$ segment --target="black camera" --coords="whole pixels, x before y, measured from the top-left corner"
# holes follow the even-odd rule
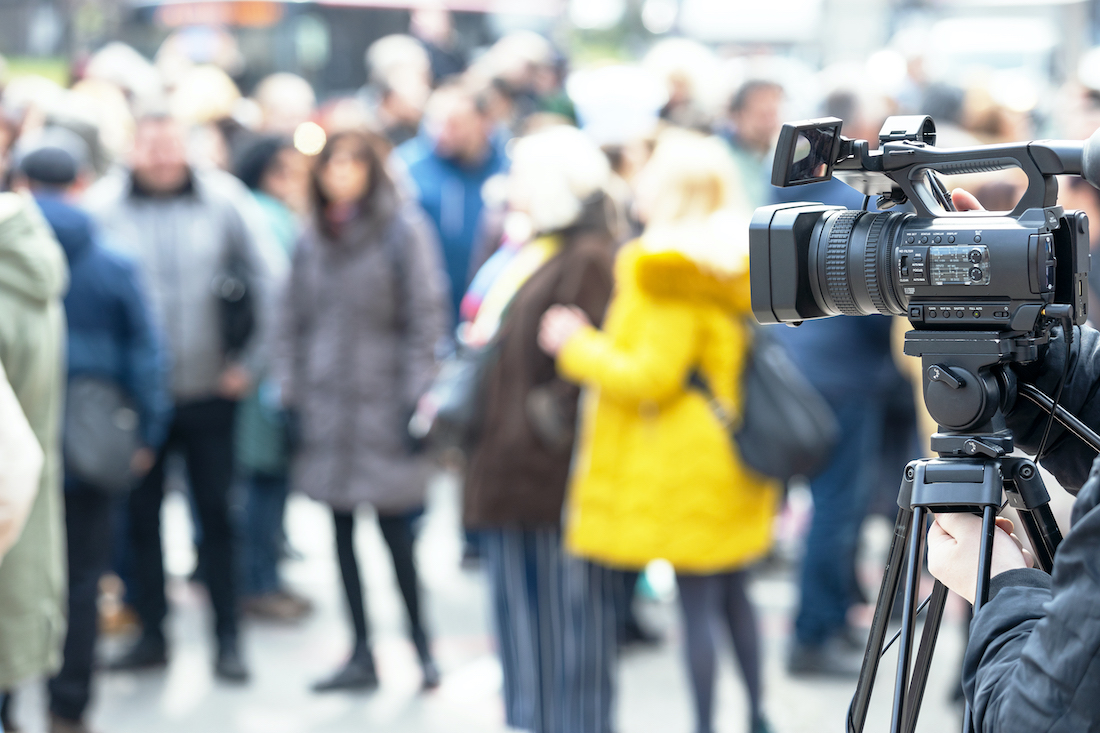
[[[881,314],[907,316],[916,329],[1024,333],[1038,329],[1041,312],[1053,303],[1070,306],[1073,323],[1083,324],[1087,316],[1088,222],[1083,212],[1066,212],[1057,206],[1057,174],[1080,174],[1095,186],[1100,179],[1100,131],[1088,141],[1043,141],[947,149],[935,148],[935,122],[928,116],[889,117],[879,134],[879,150],[872,150],[866,141],[842,137],[840,119],[828,118],[783,125],[776,153],[771,183],[785,187],[830,180],[834,175],[886,209],[909,202],[913,212],[854,211],[818,203],[789,203],[758,208],[750,228],[752,310],[761,323],[792,323],[829,316]],[[1012,212],[954,212],[950,197],[937,175],[992,172],[1017,166],[1027,174],[1030,185]]]

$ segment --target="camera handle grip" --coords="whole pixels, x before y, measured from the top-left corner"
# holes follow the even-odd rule
[[[890,176],[913,204],[919,216],[933,218],[951,215],[942,206],[928,181],[927,170],[946,175],[955,175],[991,172],[1015,167],[1020,169],[1028,176],[1029,186],[1010,215],[1019,218],[1026,210],[1053,207],[1057,202],[1057,175],[1079,175],[1095,187],[1100,188],[1100,130],[1097,130],[1087,141],[1051,140],[945,149],[940,149],[908,141],[886,142],[879,154],[866,157],[862,162],[866,168],[880,170]]]
[[[958,175],[989,172],[1014,168],[1022,170],[1028,177],[1028,187],[1010,215],[1018,217],[1029,209],[1044,208],[1057,205],[1057,185],[1054,175],[1080,172],[1083,144],[1079,142],[1061,141],[1053,145],[1043,141],[1033,143],[1023,143],[939,150],[906,142],[888,143],[883,147],[882,158],[883,172],[889,173],[915,208],[919,217],[936,218],[959,215],[945,209],[929,181],[928,171],[946,175]]]

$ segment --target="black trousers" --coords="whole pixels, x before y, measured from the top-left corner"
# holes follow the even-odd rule
[[[50,709],[57,716],[71,720],[80,720],[88,707],[98,622],[98,582],[109,567],[112,547],[112,521],[114,497],[91,487],[69,485],[65,494],[65,511],[69,575],[68,580],[68,630],[64,645],[63,667],[49,683]]]
[[[233,436],[236,403],[221,398],[177,405],[166,443],[161,449],[153,468],[130,497],[130,535],[133,552],[133,602],[147,636],[163,639],[163,623],[167,614],[167,606],[160,526],[160,514],[164,491],[166,456],[173,451],[181,451],[186,463],[193,500],[202,528],[202,537],[199,551],[215,617],[215,633],[220,644],[235,643],[238,626],[234,541],[230,518],[229,494],[233,478],[234,462]]]

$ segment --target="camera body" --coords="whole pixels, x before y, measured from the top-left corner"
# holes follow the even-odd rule
[[[784,125],[772,173],[774,185],[791,186],[828,180],[834,175],[886,208],[909,202],[914,212],[856,211],[813,203],[780,204],[757,209],[750,227],[751,290],[754,314],[761,323],[794,323],[827,316],[880,314],[906,316],[919,331],[972,331],[1021,334],[1044,329],[1043,310],[1054,303],[1068,306],[1074,323],[1083,324],[1087,316],[1088,222],[1083,213],[1058,208],[1056,174],[1083,174],[1091,183],[1100,170],[1100,144],[1065,141],[1048,141],[940,150],[934,147],[935,127],[930,117],[890,117],[880,132],[880,150],[871,151],[868,142],[841,137],[841,121],[831,118]],[[954,174],[991,171],[1018,166],[1028,175],[1029,187],[1013,212],[954,212],[948,195],[935,173]]]

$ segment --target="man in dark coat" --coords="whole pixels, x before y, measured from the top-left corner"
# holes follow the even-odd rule
[[[1040,731],[1100,731],[1100,586],[1100,463],[1091,449],[1054,422],[1047,440],[1048,452],[1042,463],[1069,491],[1082,486],[1072,513],[1072,527],[1057,551],[1052,576],[1028,567],[1025,556],[1004,531],[998,528],[992,564],[990,599],[974,616],[963,668],[964,693],[971,705],[976,731],[1005,733]],[[929,536],[929,570],[958,594],[972,598],[975,592],[981,520],[971,515],[940,515]],[[1083,326],[1074,330],[1070,375],[1061,395],[1061,404],[1094,429],[1100,428],[1100,332]],[[1017,371],[1021,379],[1052,395],[1055,391],[1067,356],[1063,334],[1057,330],[1042,360]],[[1020,399],[1006,421],[1018,447],[1033,455],[1038,450],[1048,417],[1029,402]]]
[[[170,406],[164,355],[132,262],[99,246],[95,226],[88,215],[68,202],[70,193],[82,170],[78,147],[83,143],[73,134],[67,146],[63,130],[49,132],[35,149],[21,151],[18,178],[25,182],[66,254],[70,269],[70,287],[64,301],[68,325],[68,378],[92,377],[116,384],[131,398],[138,414],[142,446],[130,462],[135,479],[151,467],[156,450],[164,438]],[[98,582],[109,566],[112,533],[111,522],[114,495],[67,472],[64,484],[68,561],[68,627],[62,669],[50,682],[51,733],[87,733],[82,720],[90,698],[91,677],[98,619]]]

